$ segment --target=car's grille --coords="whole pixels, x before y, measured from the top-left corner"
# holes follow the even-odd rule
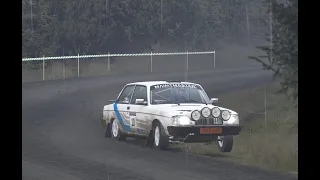
[[[220,118],[216,118],[210,117],[208,118],[201,118],[200,120],[196,121],[195,122],[196,125],[222,125],[223,123],[222,119]]]

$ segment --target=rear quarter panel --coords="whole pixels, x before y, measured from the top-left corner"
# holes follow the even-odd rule
[[[115,112],[113,111],[112,104],[108,104],[110,105],[105,105],[103,109],[103,112],[102,125],[105,126],[109,123],[110,123],[111,119],[115,118]]]

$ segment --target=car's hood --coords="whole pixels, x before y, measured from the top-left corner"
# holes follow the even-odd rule
[[[211,109],[214,107],[218,107],[222,110],[226,110],[230,111],[231,114],[237,114],[235,111],[225,108],[219,106],[215,106],[210,104],[206,105],[207,104],[193,104],[187,103],[189,104],[179,104],[181,105],[175,104],[168,104],[154,105],[154,109],[155,107],[157,110],[162,112],[162,114],[164,114],[168,116],[181,115],[185,115],[190,116],[191,112],[195,110],[199,110],[199,112],[202,108],[207,107]]]

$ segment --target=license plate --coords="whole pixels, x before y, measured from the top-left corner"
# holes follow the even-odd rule
[[[200,134],[218,134],[222,133],[222,128],[218,127],[216,128],[200,128]]]

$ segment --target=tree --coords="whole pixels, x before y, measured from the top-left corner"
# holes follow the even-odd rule
[[[59,46],[58,43],[58,34],[56,34],[57,30],[55,24],[58,24],[55,17],[52,13],[52,5],[51,1],[42,0],[34,1],[27,0],[23,0],[22,3],[23,14],[22,17],[23,18],[22,25],[22,52],[24,56],[41,56],[45,54],[48,55],[54,55]],[[32,4],[33,13],[30,13],[29,9],[31,9]]]
[[[298,0],[292,0],[286,3],[280,3],[276,0],[272,0],[271,5],[268,11],[269,13],[272,12],[272,33],[271,38],[267,38],[268,42],[270,42],[271,46],[262,46],[257,48],[268,54],[266,55],[268,56],[248,57],[261,63],[264,69],[269,70],[273,72],[275,78],[279,78],[281,81],[281,88],[279,92],[286,93],[290,99],[292,99],[294,104],[297,105],[298,99]],[[266,1],[270,4],[270,0]]]
[[[46,0],[22,0],[22,31],[23,57],[53,56],[64,55],[86,54],[111,53],[136,53],[150,48],[155,42],[170,43],[187,48],[189,50],[204,49],[212,49],[214,43],[218,40],[227,40],[238,43],[247,35],[246,20],[246,1],[250,1],[249,11],[252,13],[251,18],[251,31],[255,31],[256,23],[254,18],[259,16],[259,11],[255,6],[260,3],[253,0],[139,0],[58,0],[52,1]],[[32,9],[32,14],[30,3],[32,1]]]

